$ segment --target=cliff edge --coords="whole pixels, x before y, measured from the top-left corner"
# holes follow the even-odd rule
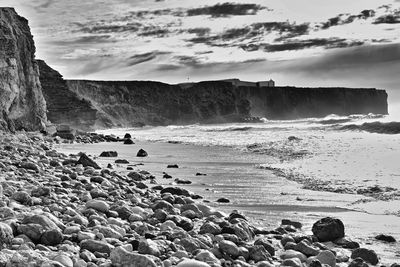
[[[67,124],[73,128],[88,131],[94,130],[93,126],[95,125],[96,121],[97,110],[93,108],[90,102],[82,98],[79,98],[74,92],[70,91],[66,83],[61,74],[49,66],[42,60],[37,60],[40,72],[40,80],[42,87],[43,94],[47,104],[47,118],[51,123],[58,124]]]
[[[39,72],[37,64],[35,60],[35,45],[26,19],[18,15],[13,8],[2,8],[0,10],[0,129],[5,130],[39,130],[43,129],[46,121],[46,104],[43,96],[39,79]]]

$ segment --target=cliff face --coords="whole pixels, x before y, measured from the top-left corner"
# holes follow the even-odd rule
[[[18,130],[22,129],[29,130],[42,130],[46,121],[46,104],[41,89],[38,67],[35,58],[35,48],[34,43],[27,20],[22,17],[18,16],[14,9],[10,8],[0,8],[0,129],[7,130]]]
[[[202,123],[236,122],[252,116],[265,117],[269,119],[295,119],[309,117],[321,117],[331,114],[345,115],[374,113],[381,114],[387,114],[387,94],[384,90],[367,89],[329,88],[261,87],[237,87],[228,82],[213,81],[196,83],[188,86],[171,85],[162,83],[142,81],[117,82],[95,81],[81,81],[71,80],[67,82],[69,89],[81,97],[91,101],[94,107],[99,111],[95,127],[107,128],[112,127],[125,127],[141,125],[160,125]]]
[[[93,130],[96,120],[96,115],[97,111],[93,108],[90,102],[79,97],[73,92],[69,90],[65,80],[62,77],[62,75],[50,67],[42,60],[37,60],[40,72],[40,80],[42,87],[43,93],[47,106],[47,118],[51,123],[60,124],[67,124],[73,128],[79,129],[87,131]]]
[[[104,128],[115,127],[125,127],[143,125],[161,125],[176,124],[224,122],[229,121],[236,121],[243,117],[248,117],[250,113],[250,104],[245,98],[241,96],[241,90],[232,87],[230,83],[210,82],[202,82],[189,89],[184,89],[177,85],[172,85],[156,82],[139,81],[121,82],[67,81],[69,89],[81,97],[90,100],[95,108],[99,111],[96,126]]]

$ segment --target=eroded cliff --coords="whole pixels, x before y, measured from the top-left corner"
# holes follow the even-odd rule
[[[67,82],[69,89],[81,97],[90,101],[95,108],[99,111],[96,123],[97,128],[126,127],[141,125],[156,125],[206,123],[237,122],[252,116],[263,117],[270,119],[294,119],[310,117],[321,117],[331,114],[345,115],[374,113],[379,114],[387,114],[387,95],[384,90],[366,89],[333,88],[257,87],[236,87],[231,82],[213,81],[196,83],[188,86],[172,85],[157,82],[143,81],[93,81],[69,80]]]
[[[97,111],[92,106],[90,102],[82,98],[79,98],[74,92],[70,91],[66,83],[61,74],[49,66],[42,60],[38,60],[38,63],[40,71],[40,81],[42,86],[43,94],[47,104],[47,118],[51,123],[58,124],[68,124],[73,128],[88,131],[92,130],[96,122],[96,115]]]
[[[39,79],[39,72],[37,64],[35,60],[35,47],[34,43],[27,20],[17,14],[13,8],[0,8],[0,129],[7,130],[39,130],[43,129],[46,121],[46,104],[43,96]]]

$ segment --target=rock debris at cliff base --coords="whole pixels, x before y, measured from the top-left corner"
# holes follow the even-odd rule
[[[181,266],[290,266],[294,267],[309,266],[367,266],[383,261],[374,251],[366,249],[345,235],[345,225],[338,219],[324,218],[314,224],[312,236],[304,234],[301,223],[283,219],[281,226],[274,229],[255,228],[239,211],[228,215],[204,205],[197,196],[182,188],[155,186],[150,183],[151,174],[144,172],[132,172],[127,176],[108,168],[95,169],[88,164],[90,157],[79,165],[79,159],[85,154],[67,156],[52,149],[53,145],[61,139],[34,134],[11,134],[1,133],[0,144],[0,192],[1,196],[0,207],[0,266],[26,266],[27,261],[33,266]]]

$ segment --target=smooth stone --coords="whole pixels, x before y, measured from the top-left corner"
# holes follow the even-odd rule
[[[256,262],[268,260],[271,256],[269,252],[261,245],[255,245],[251,247],[249,251],[249,258],[255,261]]]
[[[100,157],[118,157],[118,153],[115,151],[103,151],[100,155]]]
[[[196,260],[208,263],[209,264],[220,264],[220,262],[214,254],[207,250],[200,250],[195,257]]]
[[[55,246],[59,244],[63,241],[63,236],[62,232],[58,229],[51,229],[46,231],[41,235],[40,240],[41,243],[48,246]]]
[[[147,255],[143,255],[136,253],[127,251],[127,250],[121,247],[116,247],[118,248],[113,249],[110,255],[110,259],[113,265],[117,266],[132,267],[153,267],[162,266],[161,260],[157,258]]]
[[[297,267],[303,267],[302,262],[297,258],[292,258],[290,259],[286,259],[282,262],[280,266],[284,266]]]
[[[101,200],[93,199],[94,200],[89,200],[86,204],[86,208],[92,208],[98,211],[105,213],[109,211],[110,207],[105,201]]]
[[[11,243],[13,238],[14,238],[12,228],[8,225],[4,223],[0,222],[0,249],[5,245],[7,245]]]
[[[318,240],[322,242],[333,241],[337,239],[341,238],[345,236],[345,230],[343,222],[339,219],[330,217],[325,217],[318,221],[313,224],[312,229],[313,234],[318,238]]]
[[[81,249],[85,249],[91,252],[98,252],[108,254],[110,254],[112,249],[114,248],[113,246],[103,241],[102,241],[87,239],[88,240],[83,240],[80,244]]]
[[[328,266],[335,267],[336,265],[336,257],[331,251],[327,250],[323,251],[322,251],[315,257],[321,262],[319,263],[330,265]]]
[[[140,157],[147,157],[148,155],[148,154],[145,150],[141,149],[137,152],[137,155],[135,156]]]
[[[313,247],[304,240],[303,240],[297,244],[294,249],[302,253],[307,256],[317,256],[320,251],[317,249]]]
[[[353,259],[360,258],[367,262],[371,264],[376,265],[379,261],[378,257],[375,251],[364,248],[357,248],[352,252],[351,257]]]
[[[199,261],[190,259],[186,259],[188,260],[184,260],[177,265],[177,267],[210,267],[210,265],[204,262]]]
[[[55,261],[61,264],[65,267],[74,267],[74,264],[71,258],[68,256],[64,254],[60,254],[56,256],[53,259],[53,261]]]
[[[287,250],[281,254],[280,257],[280,258],[284,260],[288,259],[297,258],[302,262],[305,262],[307,259],[307,257],[303,254],[300,252],[293,250]]]
[[[374,238],[381,241],[384,241],[390,243],[395,243],[396,241],[396,240],[393,236],[381,234],[378,235]]]
[[[238,246],[234,243],[230,241],[226,240],[222,240],[224,241],[219,242],[219,248],[225,253],[232,256],[233,257],[238,257],[240,253]]]

